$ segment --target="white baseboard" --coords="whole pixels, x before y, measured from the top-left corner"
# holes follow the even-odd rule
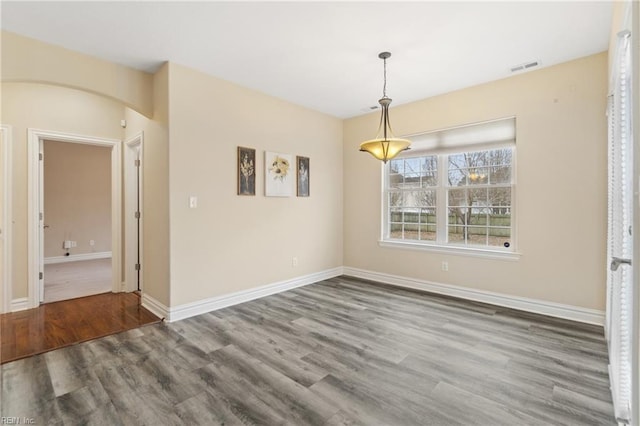
[[[579,322],[604,326],[605,318],[605,311],[585,308],[545,301],[503,294],[446,284],[437,283],[418,279],[399,276],[349,267],[344,267],[344,275],[360,278],[397,286],[409,288],[481,302],[544,315],[571,320]]]
[[[161,319],[165,319],[169,317],[169,313],[170,309],[165,305],[154,298],[142,292],[141,305],[148,310]]]
[[[165,317],[167,321],[172,322],[231,306],[292,289],[342,275],[343,271],[343,267],[339,267],[270,284],[263,286],[229,294],[210,298],[169,308]]]
[[[8,312],[13,312],[25,310],[31,308],[28,298],[24,297],[26,298],[23,298],[13,299],[10,304],[10,311]]]
[[[266,285],[260,287],[206,299],[173,307],[168,307],[146,294],[142,294],[142,305],[153,313],[169,322],[177,321],[292,289],[342,275],[346,275],[392,285],[461,298],[524,311],[596,325],[604,326],[605,315],[603,311],[544,301],[445,284],[348,267],[338,267],[332,269]]]
[[[66,256],[57,256],[45,258],[44,261],[45,264],[51,264],[71,262],[78,261],[90,260],[110,258],[112,257],[112,252],[92,252],[94,253],[77,254]]]

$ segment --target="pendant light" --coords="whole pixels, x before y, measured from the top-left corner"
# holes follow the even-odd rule
[[[410,141],[405,139],[395,138],[392,132],[389,119],[389,106],[392,101],[386,94],[386,60],[391,56],[391,52],[382,52],[377,56],[384,61],[384,74],[383,97],[378,101],[382,108],[380,122],[377,135],[375,139],[368,140],[360,144],[360,151],[368,152],[378,159],[385,163],[389,160],[393,158],[402,151],[409,149]]]

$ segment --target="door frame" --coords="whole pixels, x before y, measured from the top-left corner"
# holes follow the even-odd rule
[[[638,86],[634,86],[640,83],[640,54],[637,47],[640,43],[640,5],[635,1],[630,4],[630,26],[632,34],[632,44],[633,48],[631,53],[632,83],[632,130],[634,157],[633,171],[634,181],[634,208],[639,209],[634,212],[633,229],[636,236],[640,230],[640,96],[638,96]],[[633,269],[633,294],[631,327],[631,422],[636,424],[640,423],[640,271],[640,237],[635,237],[632,263],[636,265]]]
[[[122,250],[121,239],[121,203],[121,140],[73,134],[62,132],[28,128],[27,150],[28,154],[28,216],[27,220],[28,228],[28,303],[30,308],[38,307],[42,300],[44,279],[40,279],[40,272],[44,272],[44,261],[42,253],[43,239],[41,235],[42,225],[40,214],[43,210],[41,195],[43,191],[43,177],[41,171],[40,155],[44,140],[91,145],[111,148],[111,224],[112,266],[112,292],[121,292],[121,256]]]
[[[123,173],[124,177],[124,233],[125,237],[124,244],[124,276],[123,289],[129,292],[136,291],[135,278],[136,272],[135,268],[136,258],[130,255],[131,251],[137,244],[139,253],[138,261],[142,266],[143,240],[143,222],[144,218],[143,209],[143,169],[144,165],[143,158],[144,135],[142,131],[125,141]],[[134,192],[137,183],[137,189],[138,207],[140,214],[138,221],[139,231],[135,233],[135,217],[132,212],[135,212],[136,193]],[[141,267],[138,274],[140,292],[143,293],[143,270]],[[135,160],[140,160],[139,170],[136,171]],[[135,173],[138,173],[139,179],[135,179]]]
[[[3,191],[2,207],[3,211],[3,222],[0,226],[2,227],[2,241],[3,247],[2,270],[2,306],[0,306],[0,312],[11,312],[12,290],[12,196],[12,140],[12,127],[8,125],[0,125],[0,136],[2,144],[2,155],[3,161],[2,165]]]

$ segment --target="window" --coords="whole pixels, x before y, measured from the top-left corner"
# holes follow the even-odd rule
[[[514,153],[515,119],[509,119],[445,131],[415,138],[413,149],[390,161],[385,167],[385,210],[383,232],[383,241],[408,243],[428,247],[446,247],[510,252],[514,251]],[[464,146],[455,146],[452,140],[465,141]]]

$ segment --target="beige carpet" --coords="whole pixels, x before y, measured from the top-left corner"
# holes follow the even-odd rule
[[[105,259],[87,260],[71,262],[51,264],[45,265],[44,276],[44,303],[81,297],[108,292],[112,292],[112,281],[111,258]]]

